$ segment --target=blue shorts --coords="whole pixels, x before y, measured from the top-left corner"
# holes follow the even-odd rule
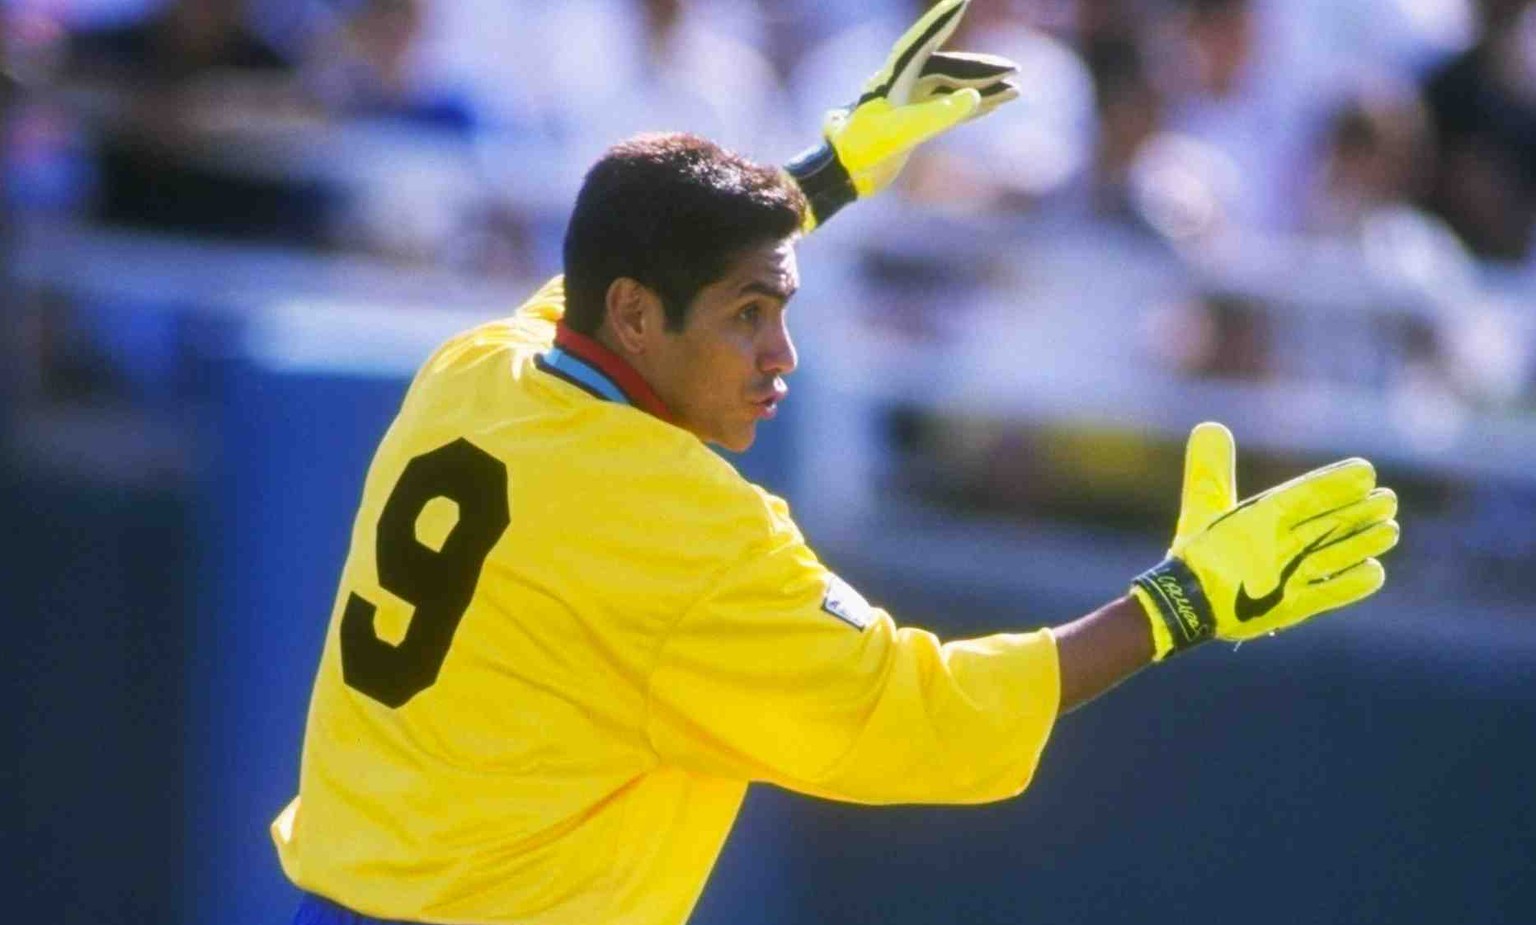
[[[384,920],[362,915],[322,897],[306,893],[293,920],[292,925],[413,925],[395,920]]]

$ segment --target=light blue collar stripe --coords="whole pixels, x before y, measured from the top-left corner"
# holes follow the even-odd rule
[[[605,375],[578,358],[555,346],[545,356],[545,362],[551,367],[579,381],[611,401],[630,404],[628,397]]]

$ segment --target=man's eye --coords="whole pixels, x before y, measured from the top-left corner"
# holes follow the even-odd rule
[[[761,311],[760,306],[755,304],[744,307],[738,314],[739,319],[749,323],[756,323],[760,316]]]

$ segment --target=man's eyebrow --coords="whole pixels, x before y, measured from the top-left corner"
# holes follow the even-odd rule
[[[789,288],[784,288],[754,280],[747,283],[739,289],[738,294],[757,294],[787,302],[795,293],[797,289],[793,287]]]

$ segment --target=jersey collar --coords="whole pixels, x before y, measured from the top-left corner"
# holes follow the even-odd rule
[[[561,322],[556,328],[554,346],[546,353],[536,358],[538,368],[598,398],[634,406],[670,423],[674,421],[667,407],[640,375],[628,362],[596,340],[573,330]]]

